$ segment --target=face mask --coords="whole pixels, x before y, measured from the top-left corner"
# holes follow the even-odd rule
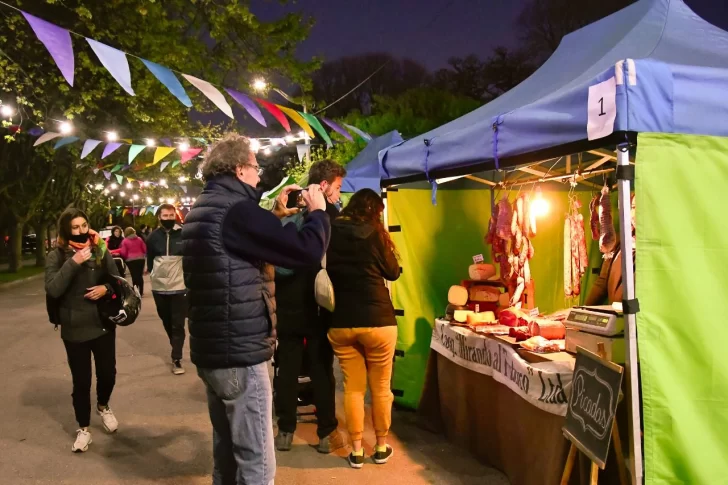
[[[164,229],[169,230],[171,230],[174,226],[176,222],[175,220],[161,220],[160,223]]]
[[[72,235],[69,237],[70,241],[80,244],[83,244],[87,242],[89,238],[89,236],[88,232],[84,233],[81,233],[77,235]]]

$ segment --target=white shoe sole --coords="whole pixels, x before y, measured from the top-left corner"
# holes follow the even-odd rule
[[[363,468],[363,463],[359,464],[356,464],[350,461],[349,460],[349,464],[351,468],[355,469],[359,469]]]
[[[89,445],[92,444],[92,440],[89,440],[89,441],[85,447],[81,449],[82,448],[75,448],[75,443],[72,447],[72,452],[77,453],[82,453],[88,451]]]
[[[112,430],[104,423],[102,423],[104,429],[107,433],[112,434],[118,431],[118,427]]]
[[[386,459],[382,460],[377,460],[377,459],[373,457],[373,460],[375,464],[380,464],[378,465],[385,464],[389,461],[387,460],[391,459],[394,455],[394,451],[392,448],[392,452]]]

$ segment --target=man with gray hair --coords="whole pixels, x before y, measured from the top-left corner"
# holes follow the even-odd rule
[[[272,212],[259,207],[260,194],[256,189],[261,171],[247,138],[231,133],[213,146],[201,168],[206,185],[186,218],[182,233],[185,281],[188,289],[191,359],[198,369],[198,374],[206,386],[210,418],[213,426],[214,485],[240,484],[255,485],[272,485],[276,469],[272,422],[272,394],[267,363],[272,358],[276,336],[276,311],[273,265],[289,268],[305,267],[318,263],[323,256],[330,236],[330,222],[320,185],[311,185],[302,195],[308,209],[306,219],[300,229],[293,224],[282,226],[279,220],[295,211],[286,208],[288,195],[300,187],[290,186],[283,189]]]

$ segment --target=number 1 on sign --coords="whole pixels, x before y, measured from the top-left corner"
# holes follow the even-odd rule
[[[589,87],[588,96],[588,104],[587,135],[589,140],[593,140],[605,137],[613,133],[616,116],[616,79],[613,77],[603,82]]]

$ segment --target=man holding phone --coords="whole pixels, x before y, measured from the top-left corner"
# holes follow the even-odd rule
[[[206,386],[209,412],[213,428],[214,483],[246,483],[252,485],[267,485],[273,483],[276,465],[272,424],[272,393],[267,365],[273,354],[276,337],[276,308],[273,265],[295,268],[313,265],[323,257],[330,235],[330,224],[323,193],[319,185],[311,185],[302,195],[308,210],[300,230],[293,224],[282,226],[279,219],[299,211],[286,208],[289,194],[300,187],[290,186],[283,189],[272,212],[259,207],[260,193],[256,188],[262,171],[246,137],[230,134],[213,146],[201,167],[206,186],[187,216],[182,232],[185,281],[188,289],[191,358]]]

